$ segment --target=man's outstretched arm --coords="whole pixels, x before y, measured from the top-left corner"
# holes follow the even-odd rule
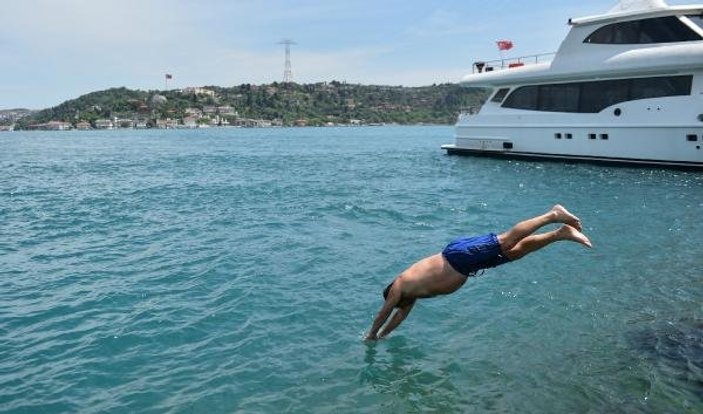
[[[414,300],[408,304],[401,307],[397,310],[387,325],[383,329],[378,338],[383,338],[392,332],[408,315],[412,309],[416,301]]]
[[[370,340],[374,340],[378,339],[378,332],[390,315],[393,309],[400,300],[400,290],[397,283],[394,283],[389,290],[388,295],[385,302],[374,321],[372,326],[365,339]]]

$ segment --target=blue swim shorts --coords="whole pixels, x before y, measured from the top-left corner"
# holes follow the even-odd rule
[[[458,272],[466,276],[472,276],[478,271],[483,269],[495,267],[510,261],[510,260],[502,254],[497,236],[493,232],[487,235],[468,237],[461,237],[449,243],[442,253],[451,266]]]

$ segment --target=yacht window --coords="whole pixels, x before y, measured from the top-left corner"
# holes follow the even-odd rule
[[[677,77],[667,77],[647,78],[633,79],[632,82],[630,100],[643,99],[667,96],[690,95],[692,78],[689,76],[679,76]]]
[[[580,84],[557,84],[555,85],[544,85],[540,86],[539,92],[538,109],[542,111],[559,112],[578,112],[580,89]]]
[[[509,88],[500,88],[495,94],[491,100],[492,102],[496,102],[498,103],[502,102],[505,97],[509,91]]]
[[[579,112],[588,113],[597,113],[605,108],[615,104],[629,100],[629,95],[630,79],[616,80],[589,82],[583,84],[581,98],[579,105]]]
[[[634,44],[665,43],[691,41],[702,40],[703,38],[681,21],[679,17],[673,16],[655,18],[616,23],[604,26],[594,32],[584,40],[585,43],[604,44]]]
[[[683,96],[691,94],[692,80],[692,75],[676,76],[610,80],[520,87],[514,90],[505,100],[502,106],[508,108],[554,112],[579,113],[597,113],[613,105],[628,101],[669,96]]]
[[[536,110],[538,101],[538,92],[539,90],[538,86],[524,86],[517,89],[510,94],[502,106],[510,108],[532,110]]]

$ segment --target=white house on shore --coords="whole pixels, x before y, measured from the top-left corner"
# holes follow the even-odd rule
[[[113,129],[114,125],[112,121],[108,119],[98,119],[100,120],[96,120],[94,124],[96,129]]]
[[[29,126],[29,129],[36,130],[50,130],[55,131],[68,130],[72,129],[72,124],[67,122],[57,121],[50,121],[43,124],[36,124]]]
[[[92,127],[90,123],[86,121],[81,121],[76,124],[75,129],[80,130],[88,130],[92,129]]]

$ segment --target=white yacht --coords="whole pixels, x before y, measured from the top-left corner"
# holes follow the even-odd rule
[[[569,20],[570,31],[551,60],[540,62],[541,56],[475,63],[471,74],[466,75],[460,83],[465,86],[489,88],[493,91],[481,109],[461,112],[456,126],[455,144],[441,146],[450,154],[490,155],[504,157],[568,159],[601,162],[644,164],[678,167],[703,168],[703,36],[703,4],[687,6],[669,6],[662,0],[633,0],[621,2],[607,14]]]

